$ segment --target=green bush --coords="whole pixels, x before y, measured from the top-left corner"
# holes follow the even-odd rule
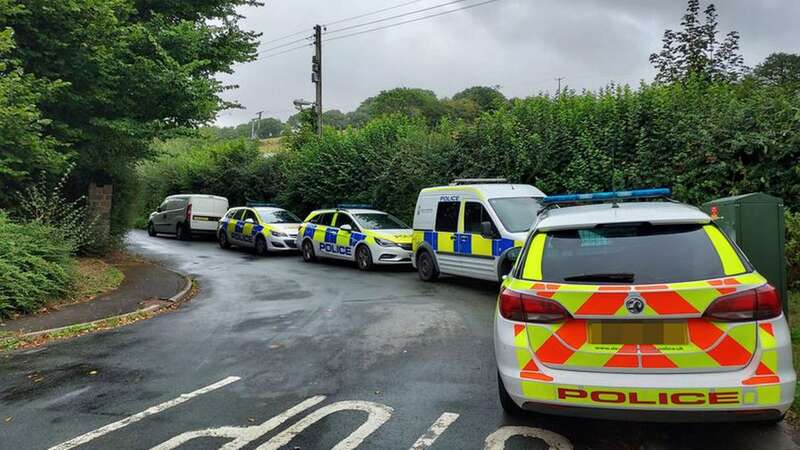
[[[19,224],[11,222],[5,214],[0,213],[0,317],[6,317],[16,313],[28,313],[33,312],[45,305],[48,300],[68,294],[72,286],[74,274],[71,255],[75,249],[69,239],[63,239],[58,230],[49,226],[35,223]]]
[[[785,215],[786,233],[786,247],[787,265],[788,285],[790,289],[800,289],[800,213],[793,213],[787,210]]]

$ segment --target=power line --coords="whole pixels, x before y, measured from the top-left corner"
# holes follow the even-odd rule
[[[343,23],[365,17],[400,8],[421,2],[427,0],[415,0],[407,2],[401,4],[373,11],[326,23],[325,26]],[[262,41],[260,45],[267,45],[273,43],[279,42],[286,39],[300,35],[307,32],[306,29],[285,35],[266,41]]]
[[[454,0],[449,2],[421,9],[399,14],[359,24],[352,25],[331,31],[325,32],[328,34],[337,33],[353,29],[371,25],[388,21],[395,19],[417,14],[423,12],[448,6],[453,4],[462,3],[470,0]]]
[[[334,37],[326,40],[328,42],[347,38],[395,27],[402,25],[445,15],[461,11],[496,2],[501,0],[488,0],[479,3],[438,13],[428,15],[417,18],[366,30]]]
[[[262,50],[257,54],[261,55],[270,52],[270,51],[282,48],[305,41],[309,39],[314,36],[309,35],[300,39],[295,40],[276,46]]]
[[[394,6],[385,8],[367,13],[362,14],[344,19],[339,20],[331,22],[324,23],[324,26],[328,26],[343,23],[377,14],[388,11],[400,8],[414,4],[419,3],[427,0],[414,0]]]
[[[267,59],[295,51],[313,46],[313,43],[309,43],[304,45],[295,47],[276,53],[268,55],[265,55],[255,60],[259,61]]]

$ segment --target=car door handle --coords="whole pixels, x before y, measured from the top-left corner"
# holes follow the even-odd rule
[[[454,234],[450,236],[451,241],[452,240],[454,240],[458,239],[457,235]]]

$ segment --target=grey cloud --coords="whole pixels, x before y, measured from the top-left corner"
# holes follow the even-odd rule
[[[399,85],[431,89],[441,96],[447,96],[472,85],[501,85],[506,95],[522,97],[556,89],[555,77],[565,77],[567,85],[576,89],[597,89],[612,81],[636,85],[641,80],[652,80],[653,71],[648,62],[648,54],[659,49],[664,28],[678,28],[687,2],[680,0],[503,0],[487,5],[437,18],[325,44],[325,109],[353,110],[363,99]],[[226,99],[239,101],[247,109],[222,112],[218,124],[229,125],[247,122],[259,109],[284,119],[293,113],[291,100],[298,97],[313,98],[313,86],[310,82],[310,62],[311,48],[239,66],[233,75],[219,76],[223,82],[240,85],[239,89],[226,92]],[[742,51],[748,64],[755,65],[773,51],[799,52],[800,42],[800,3],[796,0],[717,0],[722,35],[733,28],[742,34]],[[398,4],[402,0],[269,0],[266,7],[243,9],[246,27],[263,32],[265,40],[306,28],[310,34],[313,23],[323,23]],[[426,0],[398,12],[442,3],[446,0]]]

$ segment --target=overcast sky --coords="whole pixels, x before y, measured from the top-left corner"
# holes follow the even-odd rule
[[[473,85],[498,85],[508,97],[523,97],[556,90],[556,77],[565,77],[564,83],[575,89],[598,89],[612,81],[637,85],[642,80],[650,81],[655,74],[648,61],[649,54],[660,49],[664,28],[678,28],[686,6],[686,0],[502,0],[455,13],[324,44],[324,109],[339,109],[346,112],[355,109],[365,98],[398,86],[427,88],[443,98]],[[227,126],[247,122],[257,111],[286,120],[293,112],[292,100],[300,97],[314,99],[314,87],[310,81],[311,47],[270,58],[235,66],[235,74],[219,76],[223,82],[240,86],[225,93],[225,99],[239,102],[246,109],[225,111],[219,114],[218,124]],[[717,0],[721,35],[735,29],[741,33],[741,47],[746,63],[752,67],[773,51],[800,53],[800,0]],[[409,2],[411,0],[264,0],[267,6],[242,9],[244,28],[263,33],[262,42],[313,27],[315,23],[324,24]],[[418,0],[415,4],[349,22],[331,25],[328,31],[445,3],[454,0]],[[466,0],[449,6],[339,34],[363,30],[486,1]],[[262,45],[264,50],[305,36],[301,34],[285,41]],[[292,45],[269,53],[297,47]]]

